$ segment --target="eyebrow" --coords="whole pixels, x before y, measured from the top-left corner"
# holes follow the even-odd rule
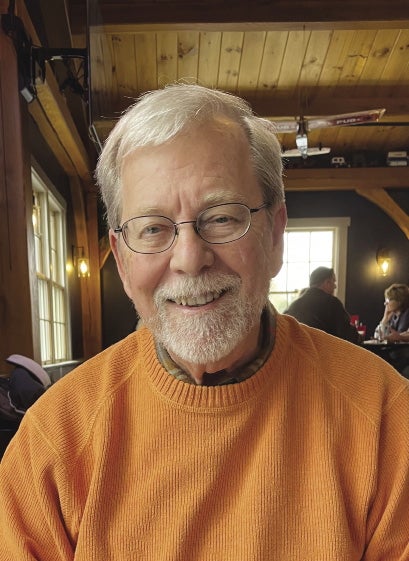
[[[246,204],[247,200],[245,196],[238,193],[234,191],[228,189],[224,189],[219,191],[210,193],[204,197],[204,203],[207,205],[214,205],[228,203],[242,203]]]

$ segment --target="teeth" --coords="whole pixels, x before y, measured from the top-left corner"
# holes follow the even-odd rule
[[[220,297],[220,293],[212,293],[210,292],[205,294],[195,297],[175,298],[174,301],[176,304],[186,306],[201,306],[216,300]]]

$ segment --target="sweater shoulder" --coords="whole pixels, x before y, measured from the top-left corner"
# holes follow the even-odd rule
[[[409,381],[403,377],[386,362],[370,351],[360,346],[300,323],[290,316],[279,315],[277,334],[277,344],[283,346],[299,383],[316,383],[321,389],[324,385],[341,399],[347,401],[351,406],[365,414],[371,420],[378,419],[384,412],[390,408],[397,399],[402,398],[409,414]]]
[[[137,373],[142,354],[146,363],[156,360],[150,335],[146,329],[132,334],[86,361],[53,385],[29,410],[24,417],[22,426],[39,432],[52,448],[66,461],[74,459],[75,451],[79,452],[92,436],[98,418],[106,416],[115,397],[122,392],[126,392],[130,381]]]

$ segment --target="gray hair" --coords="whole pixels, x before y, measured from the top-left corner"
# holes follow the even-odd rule
[[[240,125],[249,141],[251,157],[262,189],[265,201],[273,207],[284,201],[284,190],[282,176],[281,148],[276,137],[273,123],[265,119],[256,116],[247,102],[240,98],[231,94],[194,84],[178,84],[167,85],[165,88],[145,93],[125,111],[110,134],[100,155],[96,170],[96,178],[107,213],[108,224],[112,228],[118,227],[121,216],[121,167],[123,158],[138,147],[160,145],[174,137],[184,129],[198,123],[209,121],[218,116],[223,115]]]
[[[334,278],[335,273],[333,268],[329,268],[327,267],[321,266],[312,271],[310,275],[310,287],[318,287],[323,284],[326,280]]]

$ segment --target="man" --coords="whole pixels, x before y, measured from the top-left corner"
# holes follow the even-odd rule
[[[269,123],[253,115],[247,104],[235,97],[194,85],[178,85],[147,94],[121,118],[103,149],[96,174],[107,209],[111,243],[122,281],[144,324],[122,341],[110,347],[58,382],[29,410],[1,465],[0,560],[74,561],[239,561],[332,560],[401,561],[409,559],[409,395],[407,382],[375,355],[275,312],[267,301],[269,281],[280,269],[286,220],[280,149]]]
[[[302,293],[300,297],[293,301],[285,313],[294,317],[299,321],[305,324],[322,330],[328,333],[355,343],[359,343],[359,335],[355,327],[350,324],[350,318],[340,300],[333,295],[336,288],[336,278],[333,268],[319,267],[310,274],[310,287]]]

